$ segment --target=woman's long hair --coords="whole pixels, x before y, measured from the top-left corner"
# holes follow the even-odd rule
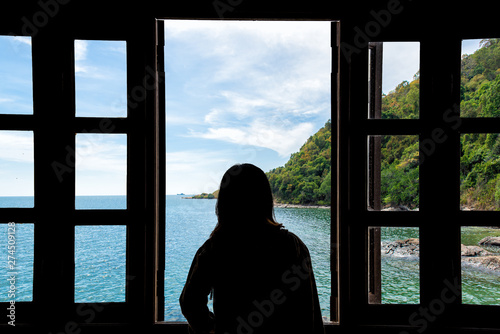
[[[213,236],[224,230],[239,231],[249,230],[263,226],[270,226],[278,228],[283,226],[275,221],[273,205],[273,197],[270,185],[266,175],[261,169],[251,164],[246,163],[244,164],[237,164],[228,169],[221,180],[216,208],[216,214],[218,218],[218,223],[210,236]]]

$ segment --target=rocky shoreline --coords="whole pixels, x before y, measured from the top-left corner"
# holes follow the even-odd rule
[[[396,206],[388,206],[381,209],[381,211],[419,211],[419,209],[418,207],[414,208],[410,208],[406,206],[400,205]],[[461,206],[460,209],[462,211],[473,211],[474,209],[473,207],[467,206]]]
[[[463,263],[480,268],[494,271],[500,273],[500,237],[485,237],[479,241],[478,245],[498,248],[498,252],[491,252],[479,246],[471,246],[461,245],[461,259]],[[419,238],[408,238],[410,239],[391,241],[393,242],[382,243],[381,250],[382,255],[403,257],[414,256],[419,256]]]
[[[398,240],[391,242],[386,243],[382,243],[381,248],[381,253],[384,255],[390,255],[403,257],[408,256],[419,256],[419,238],[410,238],[403,240]]]
[[[305,208],[324,209],[328,209],[332,208],[330,206],[314,205],[305,205],[295,204],[277,203],[275,201],[274,206],[276,208]]]
[[[331,206],[321,205],[312,205],[294,204],[282,203],[274,202],[274,207],[277,208],[303,208],[324,209],[331,209]],[[185,199],[217,199],[217,197],[214,197],[202,196],[207,194],[200,194],[202,195],[190,196],[185,196],[180,198]]]

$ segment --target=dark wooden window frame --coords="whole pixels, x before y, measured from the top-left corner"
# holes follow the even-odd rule
[[[1,221],[27,222],[35,224],[33,302],[17,302],[17,323],[29,327],[44,323],[46,328],[58,332],[89,329],[99,324],[150,323],[162,328],[166,326],[174,331],[185,331],[186,324],[163,322],[165,211],[165,108],[163,60],[163,24],[161,20],[146,20],[142,31],[125,31],[94,32],[76,28],[70,34],[49,28],[32,35],[34,115],[0,115],[0,130],[28,130],[34,132],[35,170],[35,207],[31,209],[0,209]],[[127,226],[126,300],[122,303],[74,303],[74,227],[87,225]],[[117,40],[127,42],[127,117],[112,118],[102,117],[75,117],[74,40]],[[75,139],[77,133],[110,133],[127,135],[127,210],[76,210],[74,161]],[[337,228],[332,223],[332,320],[336,320],[338,309],[337,284]],[[54,161],[68,168],[62,177],[52,168]],[[334,51],[332,62],[338,64],[337,38],[332,37]],[[332,74],[332,92],[337,93],[338,70]],[[332,117],[332,129],[336,130],[336,117]],[[332,98],[332,110],[339,103]],[[332,192],[332,203],[336,203],[336,193]],[[58,305],[56,313],[48,305]],[[334,142],[332,150],[335,157],[337,148]],[[46,87],[55,87],[48,95]],[[335,32],[339,23],[332,23]],[[332,212],[333,217],[336,208],[334,204]],[[331,184],[335,189],[335,179]]]
[[[331,105],[332,115],[331,119],[332,125],[332,170],[333,174],[337,174],[337,144],[336,140],[338,99],[339,60],[338,35],[341,22],[328,20],[331,21],[332,70],[331,77]],[[330,252],[331,256],[331,285],[330,308],[330,315],[331,323],[326,325],[329,326],[336,324],[339,318],[338,295],[338,232],[336,221],[337,201],[337,193],[332,190],[332,197],[331,201],[332,205],[331,213],[332,221],[331,225],[330,242],[331,248]],[[170,322],[163,322],[164,316],[163,294],[163,290],[157,292],[158,300],[157,317],[157,321],[162,322],[162,325],[183,326],[186,323]],[[160,273],[169,269],[164,267],[164,260],[165,248],[158,248],[160,253],[158,257],[161,264],[158,268],[158,275],[157,285],[159,290],[164,288],[163,276],[160,277]],[[158,229],[159,240],[165,240],[165,226],[164,220]],[[332,182],[332,189],[336,189],[337,179],[333,177]],[[160,20],[158,31],[163,31],[164,25]],[[165,95],[160,100],[160,105],[165,105]],[[164,87],[160,87],[160,91],[164,93]],[[165,64],[160,64],[161,68]],[[162,247],[165,246],[163,242]]]
[[[332,303],[338,305],[339,326],[327,326],[327,332],[366,329],[382,333],[406,331],[411,332],[421,328],[409,323],[409,317],[439,300],[448,283],[460,278],[460,227],[492,225],[498,220],[498,212],[459,211],[459,142],[461,133],[481,132],[494,133],[500,130],[500,119],[459,119],[461,39],[482,38],[500,35],[497,24],[488,18],[465,23],[449,14],[447,8],[436,3],[431,9],[424,5],[405,10],[411,18],[427,17],[434,27],[428,33],[421,28],[404,31],[398,22],[372,38],[371,42],[418,41],[421,47],[420,116],[419,120],[389,120],[367,119],[368,92],[368,48],[361,47],[348,58],[339,51],[340,41],[355,45],[356,29],[371,21],[369,6],[364,16],[351,15],[357,8],[338,6],[339,15],[302,12],[298,16],[340,19],[343,24],[336,24],[333,59],[337,73],[332,74],[332,108],[339,110],[332,116],[332,129],[337,130],[336,143],[331,146],[337,172],[332,184],[332,218],[332,257],[340,260],[332,266],[332,286],[338,287],[338,296],[332,296]],[[34,131],[35,169],[35,209],[0,209],[1,221],[35,223],[34,301],[29,303],[17,303],[19,320],[26,332],[43,328],[57,333],[73,322],[84,331],[106,331],[112,328],[124,330],[136,326],[154,331],[186,332],[185,324],[157,323],[161,300],[162,263],[160,254],[163,249],[160,225],[165,216],[164,201],[164,129],[158,126],[162,121],[161,104],[157,87],[137,103],[126,119],[113,119],[116,132],[128,134],[128,174],[136,176],[128,180],[128,209],[117,211],[74,211],[74,172],[59,182],[50,164],[55,161],[66,161],[68,146],[74,149],[75,132],[99,128],[95,118],[74,118],[73,39],[126,40],[128,51],[128,92],[144,85],[144,78],[157,68],[157,23],[153,15],[140,14],[130,27],[108,21],[97,13],[97,27],[93,26],[94,7],[79,13],[84,19],[56,18],[33,34],[33,51],[34,115],[0,115],[0,130],[19,130]],[[101,312],[94,309],[95,318],[88,322],[79,315],[73,302],[74,286],[74,226],[91,224],[108,225],[128,225],[127,275],[135,278],[127,283],[127,302],[114,305],[88,304],[92,307],[106,306]],[[432,141],[435,129],[443,130],[447,140],[437,145],[420,167],[420,212],[380,212],[367,210],[367,135],[419,135],[420,143]],[[380,305],[368,303],[367,241],[368,228],[378,226],[415,226],[420,228],[421,300],[420,305]],[[445,311],[427,325],[438,330],[447,329],[485,328],[500,329],[496,319],[498,306],[462,305],[460,297],[446,304]],[[215,18],[209,3],[192,14],[191,4],[172,14],[156,15],[165,18]],[[0,21],[0,34],[24,35],[20,19]],[[241,17],[254,19],[261,14],[263,20],[284,8],[250,8],[245,12],[243,4]],[[20,16],[39,12],[41,8],[34,6]],[[293,19],[295,11],[275,16]],[[444,114],[459,122],[445,121]],[[167,13],[167,9],[158,7],[158,12]]]
[[[370,87],[368,77],[376,72],[368,67],[370,55],[368,46],[348,59],[343,57],[340,69],[349,72],[349,78],[343,77],[340,84],[346,91],[341,91],[340,132],[340,228],[341,253],[348,254],[348,259],[341,258],[340,279],[345,291],[341,290],[340,323],[349,327],[383,326],[385,332],[389,327],[396,331],[413,332],[430,328],[499,328],[494,316],[500,310],[500,306],[467,305],[461,303],[460,283],[461,279],[460,242],[460,226],[498,226],[498,212],[460,211],[460,180],[459,175],[460,153],[460,134],[474,132],[491,133],[500,132],[500,119],[477,119],[459,118],[461,39],[485,37],[458,34],[439,41],[431,37],[405,39],[401,34],[395,33],[372,38],[373,46],[383,42],[420,42],[420,119],[410,120],[384,120],[376,116],[374,110],[366,111],[373,97],[363,92],[372,92],[374,87]],[[367,137],[380,135],[418,135],[420,144],[420,204],[418,212],[389,212],[373,210],[373,199],[377,197],[376,188],[377,179],[370,168],[378,153],[375,143],[367,143]],[[420,235],[420,303],[400,305],[380,304],[379,259],[380,250],[376,246],[377,232],[372,228],[380,226],[395,227],[418,227]],[[349,41],[354,40],[353,30],[343,29],[343,39]]]
[[[140,323],[147,319],[154,321],[155,289],[154,282],[148,278],[154,276],[158,243],[155,226],[162,216],[161,193],[165,194],[160,181],[165,176],[160,173],[161,153],[161,116],[157,91],[162,82],[161,73],[157,73],[156,54],[156,20],[147,20],[142,27],[142,31],[131,32],[124,29],[97,33],[76,29],[72,33],[50,28],[38,30],[32,34],[33,99],[34,111],[32,115],[0,115],[0,130],[25,130],[34,132],[34,188],[35,208],[12,208],[0,209],[1,222],[34,223],[34,256],[33,301],[16,303],[16,325],[28,327],[39,323],[56,332],[73,331],[100,323]],[[89,40],[116,40],[125,41],[127,45],[127,117],[75,117],[74,43],[76,39]],[[74,303],[74,255],[75,227],[88,225],[127,226],[126,254],[126,292],[125,303]],[[77,133],[127,134],[127,208],[123,210],[75,210],[75,139]],[[3,317],[0,326],[7,326],[8,317]],[[4,30],[1,35],[13,35],[12,30]],[[6,309],[8,303],[0,303],[1,308]],[[16,31],[14,35],[24,35],[22,31]]]

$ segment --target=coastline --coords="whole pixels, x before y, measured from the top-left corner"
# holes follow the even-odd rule
[[[321,205],[314,205],[294,204],[282,203],[274,202],[274,208],[298,208],[319,209],[331,209],[331,206]],[[183,199],[218,199],[215,197],[211,198],[203,197],[187,196],[181,197]]]
[[[294,204],[280,203],[274,202],[274,207],[277,208],[305,208],[324,209],[331,209],[331,206],[319,205],[310,205]]]
[[[463,264],[492,271],[500,274],[500,253],[498,252],[500,249],[496,249],[491,252],[481,246],[489,246],[499,247],[500,237],[485,237],[478,243],[480,246],[472,245],[467,245],[461,244],[461,261]],[[389,242],[381,242],[381,255],[384,256],[407,257],[419,257],[420,250],[418,238],[410,238],[403,240],[397,240]]]

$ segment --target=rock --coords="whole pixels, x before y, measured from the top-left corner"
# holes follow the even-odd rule
[[[391,242],[386,243],[382,243],[381,250],[382,254],[401,256],[419,256],[419,238],[410,238],[403,240],[398,240]]]
[[[387,207],[381,210],[382,211],[409,211],[411,210],[407,207],[402,205],[397,205],[399,206],[395,206]]]
[[[461,247],[462,262],[473,266],[496,271],[500,271],[500,256],[486,250],[478,246],[467,246],[462,244]],[[391,241],[393,242],[382,243],[381,248],[381,254],[386,255],[399,256],[403,257],[408,256],[419,256],[419,238],[408,238],[410,239]],[[488,237],[486,242],[494,242],[494,240],[488,239],[493,237]]]
[[[462,260],[463,262],[479,267],[487,269],[496,271],[500,271],[500,256],[496,255],[498,256],[490,256],[468,257],[463,257]]]
[[[500,247],[500,237],[493,237],[489,236],[480,240],[478,244],[480,245],[495,246]]]
[[[466,246],[462,244],[461,247],[461,256],[469,257],[482,256],[486,256],[494,254],[480,247],[476,246]]]
[[[330,206],[322,205],[309,205],[297,204],[277,203],[275,201],[274,206],[276,208],[299,208],[318,209],[331,209],[331,207]]]

